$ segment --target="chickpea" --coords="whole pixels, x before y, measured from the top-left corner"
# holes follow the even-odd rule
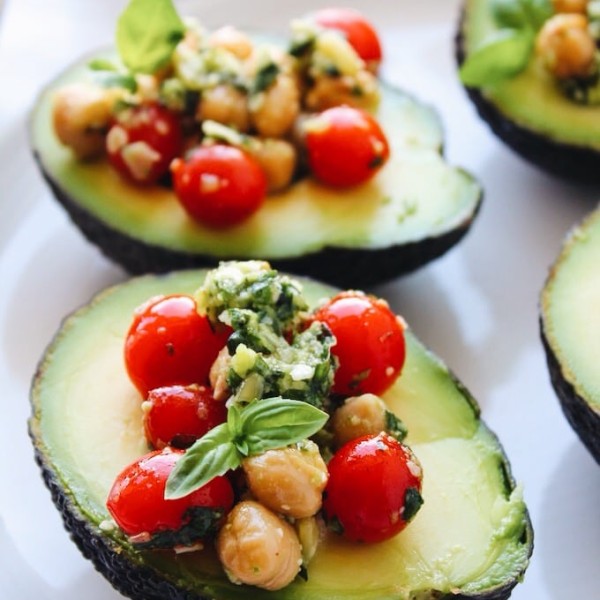
[[[555,13],[573,13],[586,14],[587,10],[588,0],[552,0],[552,2]]]
[[[271,591],[279,590],[291,583],[298,573],[302,562],[301,546],[297,535],[292,526],[267,508],[254,501],[242,501],[236,505],[228,515],[225,524],[220,530],[217,540],[217,552],[230,581],[256,586]]]
[[[210,384],[213,390],[213,397],[218,401],[224,401],[229,397],[230,393],[229,387],[227,381],[227,376],[229,369],[231,357],[226,346],[219,353],[211,367],[209,374],[209,378]]]
[[[297,152],[294,146],[285,140],[268,138],[253,146],[248,150],[255,157],[263,169],[266,175],[268,184],[268,190],[270,193],[280,191],[289,186],[296,168],[297,158]]]
[[[310,517],[320,509],[322,502],[322,493],[328,480],[328,471],[316,444],[310,440],[299,444],[281,449],[272,450],[244,459],[242,465],[251,493],[264,505],[276,512],[296,518]]]
[[[339,77],[319,76],[307,92],[305,98],[306,107],[312,111],[321,111],[334,106],[345,104],[356,108],[369,109],[374,108],[379,100],[379,94],[377,81],[374,75],[368,71],[362,70],[352,77],[348,76]]]
[[[114,90],[109,90],[82,83],[74,83],[61,88],[55,93],[52,116],[54,131],[61,142],[72,149],[76,156],[81,159],[91,159],[103,154],[105,146],[105,135],[110,123],[112,106],[116,97]]]
[[[253,46],[251,40],[247,35],[236,28],[231,26],[224,26],[214,31],[208,38],[208,44],[211,46],[226,49],[242,61],[249,58],[253,51]]]
[[[288,75],[280,73],[269,88],[255,95],[250,102],[250,114],[252,123],[262,137],[284,137],[292,127],[300,111],[300,95],[298,87],[294,78]]]
[[[348,398],[334,413],[332,417],[332,426],[335,444],[340,447],[347,442],[363,435],[380,433],[386,429],[385,415],[387,410],[384,402],[376,395],[367,393],[360,396]]]
[[[584,77],[590,75],[593,69],[596,49],[595,43],[587,28],[587,19],[581,14],[557,14],[547,21],[539,32],[536,43],[536,51],[541,57],[547,69],[556,77],[560,79],[572,77]]]
[[[228,84],[221,84],[204,91],[200,100],[196,113],[196,119],[200,121],[209,120],[213,120],[228,126],[232,127],[241,132],[247,131],[249,127],[249,114],[246,95],[245,93]]]

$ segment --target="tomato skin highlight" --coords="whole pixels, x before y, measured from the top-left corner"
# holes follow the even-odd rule
[[[187,386],[176,385],[157,388],[149,391],[147,400],[144,407],[144,427],[147,438],[154,448],[162,449],[166,446],[187,447],[214,427],[226,421],[227,415],[227,408],[223,402],[216,402],[209,387],[194,384]]]
[[[183,144],[183,138],[180,121],[176,115],[158,103],[149,103],[121,111],[116,118],[106,137],[107,157],[112,166],[124,177],[134,183],[142,185],[153,184],[168,172],[171,161],[180,154]],[[139,153],[140,144],[145,144],[145,152]]]
[[[369,543],[379,542],[390,538],[404,529],[414,514],[410,513],[408,521],[403,517],[406,508],[407,489],[420,498],[422,482],[421,467],[409,448],[385,433],[374,436],[367,435],[348,442],[335,454],[329,463],[329,480],[325,490],[323,507],[326,520],[340,529],[345,538],[353,541]]]
[[[233,505],[234,497],[232,486],[225,476],[216,477],[201,488],[182,498],[166,501],[164,494],[167,479],[177,461],[183,454],[182,450],[167,449],[154,451],[136,460],[126,467],[117,477],[108,495],[107,507],[111,515],[121,529],[129,536],[151,535],[166,530],[178,530],[186,523],[185,511],[193,507],[209,507],[229,511]]]
[[[391,310],[385,301],[359,292],[349,291],[340,293],[332,298],[315,312],[314,318],[327,324],[337,340],[331,351],[339,361],[332,389],[334,393],[348,396],[369,393],[380,395],[390,387],[401,373],[405,361],[406,351],[403,323]]]
[[[236,147],[217,144],[210,146],[200,146],[190,152],[186,159],[176,159],[171,166],[175,193],[189,215],[200,223],[215,228],[226,228],[241,223],[258,210],[263,203],[267,190],[267,177],[255,158]]]
[[[379,63],[382,59],[382,46],[375,27],[358,11],[350,8],[342,8],[333,7],[320,10],[314,13],[313,20],[323,28],[334,29],[342,32],[361,59],[368,63],[374,62]]]
[[[309,168],[316,179],[328,185],[340,188],[354,186],[370,180],[388,160],[390,151],[387,139],[378,123],[371,115],[359,109],[347,106],[336,106],[308,119],[305,125],[305,140],[308,156]]]
[[[125,365],[130,378],[145,399],[150,389],[177,384],[207,384],[210,369],[219,352],[224,346],[232,330],[226,327],[214,331],[206,315],[198,314],[195,301],[191,296],[181,295],[171,295],[152,299],[135,311],[134,318],[126,337],[124,351]]]

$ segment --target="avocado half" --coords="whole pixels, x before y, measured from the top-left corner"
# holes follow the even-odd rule
[[[547,358],[551,381],[568,421],[600,465],[600,371],[597,366],[600,353],[600,273],[598,269],[600,262],[600,206],[568,234],[558,258],[551,269],[541,295],[541,335]]]
[[[328,531],[308,567],[308,581],[298,579],[276,594],[229,582],[209,545],[202,552],[182,554],[134,550],[119,532],[107,526],[109,516],[104,503],[117,472],[147,450],[141,423],[141,398],[127,378],[122,360],[123,341],[134,308],[153,295],[173,293],[192,293],[202,282],[204,271],[184,271],[165,275],[147,275],[106,290],[86,306],[67,318],[40,362],[31,390],[32,414],[29,424],[37,461],[65,525],[80,550],[121,593],[136,600],[183,599],[323,600],[435,599],[444,597],[495,600],[506,599],[526,570],[533,545],[533,534],[526,506],[512,478],[508,462],[496,437],[480,419],[477,403],[451,373],[407,331],[407,360],[401,377],[384,396],[393,411],[403,419],[409,430],[408,441],[424,467],[423,507],[407,529],[387,542],[369,545],[353,544]],[[313,305],[337,290],[303,278],[305,295]]]
[[[403,92],[387,85],[382,85],[382,101],[376,113],[391,144],[391,159],[371,182],[343,191],[325,187],[309,177],[299,180],[282,193],[269,197],[259,212],[242,224],[227,230],[210,229],[195,222],[185,213],[171,189],[164,187],[136,187],[124,181],[106,161],[79,163],[55,136],[50,122],[53,91],[64,83],[89,77],[88,57],[65,71],[40,94],[31,116],[30,139],[33,153],[46,180],[57,198],[86,237],[112,259],[134,274],[216,265],[221,259],[268,259],[275,268],[316,277],[344,287],[365,287],[413,270],[442,255],[465,235],[478,212],[482,198],[482,189],[472,176],[462,170],[449,166],[442,157],[443,131],[436,112]]]
[[[480,89],[466,87],[466,92],[480,116],[497,136],[513,150],[533,164],[556,176],[581,182],[600,183],[600,106],[586,106],[572,102],[560,90],[553,79],[532,56],[527,67],[514,77]],[[461,11],[455,43],[455,54],[459,66],[490,35],[499,29],[493,18],[493,0],[465,0]]]

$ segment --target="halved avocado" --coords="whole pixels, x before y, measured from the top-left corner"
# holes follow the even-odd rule
[[[553,386],[558,396],[567,419],[596,460],[600,465],[600,372],[598,361],[600,354],[600,270],[600,207],[570,232],[556,261],[552,267],[541,295],[541,333]]]
[[[517,75],[481,89],[468,87],[466,91],[481,117],[501,140],[528,161],[557,176],[584,182],[600,182],[600,106],[577,104],[565,96],[556,83],[533,56],[526,68]],[[461,66],[469,55],[500,27],[493,18],[493,0],[465,0],[461,13],[455,45],[457,63]]]
[[[67,528],[80,550],[122,594],[138,600],[165,599],[266,600],[275,597],[281,600],[366,600],[431,599],[444,597],[495,600],[507,598],[526,570],[532,549],[532,529],[520,489],[515,487],[507,459],[498,441],[480,419],[477,403],[441,362],[407,332],[408,355],[403,374],[384,397],[409,428],[408,441],[424,467],[423,507],[408,528],[392,539],[379,544],[365,545],[349,543],[329,532],[308,567],[308,581],[298,579],[276,594],[229,583],[209,546],[199,553],[180,554],[134,550],[118,532],[105,526],[109,517],[105,505],[108,490],[120,469],[147,450],[141,426],[141,399],[127,378],[122,361],[123,340],[133,309],[153,294],[190,293],[201,283],[205,272],[186,271],[165,275],[146,275],[107,290],[66,320],[40,363],[32,388],[30,431],[43,476]],[[336,292],[333,288],[304,279],[305,294],[311,303]]]
[[[482,192],[478,183],[466,172],[448,165],[441,156],[443,132],[436,112],[402,92],[384,84],[377,116],[390,141],[392,157],[372,182],[342,191],[326,187],[309,178],[302,179],[282,193],[269,197],[260,211],[243,224],[224,231],[201,226],[188,217],[170,189],[135,187],[124,181],[106,161],[79,163],[54,135],[51,120],[52,93],[65,82],[86,78],[88,58],[68,69],[43,91],[36,103],[31,119],[30,133],[32,149],[44,176],[58,199],[87,238],[131,273],[164,272],[175,269],[215,265],[222,259],[267,259],[278,269],[314,276],[345,287],[367,286],[415,269],[441,255],[459,241],[468,230],[480,207]]]

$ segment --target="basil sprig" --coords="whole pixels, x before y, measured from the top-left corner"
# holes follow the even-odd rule
[[[171,0],[131,0],[120,16],[117,23],[116,40],[117,49],[124,64],[132,73],[154,73],[169,62],[176,45],[183,38],[185,26]]]
[[[484,40],[482,44],[471,53],[462,65],[459,72],[461,81],[466,85],[472,87],[482,87],[515,76],[527,66],[533,50],[536,34],[553,12],[550,0],[494,0],[491,6],[495,23],[500,27]]]
[[[214,428],[193,444],[177,462],[168,479],[165,491],[165,499],[175,499],[183,497],[198,489],[215,477],[240,466],[245,457],[260,454],[268,450],[284,447],[306,439],[321,429],[329,417],[327,413],[305,402],[276,397],[255,401],[242,408],[235,404],[228,408],[227,422]]]

